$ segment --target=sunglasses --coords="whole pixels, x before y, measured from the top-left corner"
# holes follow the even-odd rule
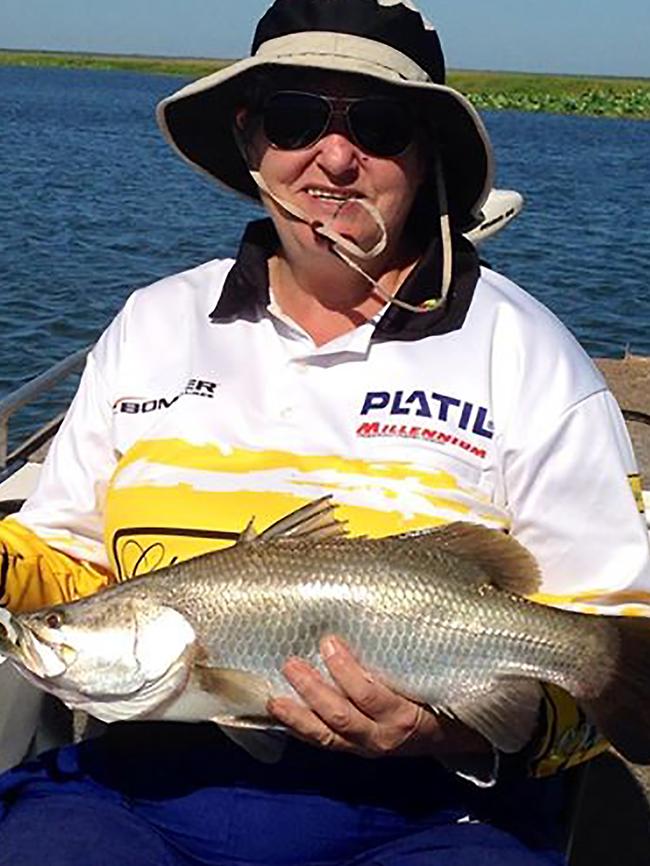
[[[272,94],[263,105],[261,112],[264,134],[273,147],[283,150],[296,150],[311,147],[327,132],[335,115],[343,119],[350,139],[369,155],[387,158],[396,157],[403,153],[413,141],[415,132],[415,118],[409,106],[394,99],[383,97],[341,98],[297,91],[279,91]]]

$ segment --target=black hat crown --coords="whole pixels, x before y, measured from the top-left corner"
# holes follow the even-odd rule
[[[306,31],[338,32],[370,39],[383,43],[407,56],[429,75],[432,83],[445,84],[445,63],[439,39],[435,29],[427,25],[418,11],[401,2],[383,4],[375,0],[276,0],[260,20],[256,29],[250,53],[255,54],[261,44],[272,39]]]

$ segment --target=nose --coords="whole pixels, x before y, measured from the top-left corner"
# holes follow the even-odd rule
[[[357,176],[359,169],[359,150],[344,131],[329,130],[318,142],[317,164],[330,178],[335,179],[342,183],[348,183]]]

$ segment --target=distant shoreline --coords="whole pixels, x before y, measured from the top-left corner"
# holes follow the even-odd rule
[[[478,109],[529,111],[650,120],[650,78],[633,78],[557,75],[511,72],[449,70],[449,83],[466,94]],[[230,59],[179,58],[44,51],[0,50],[0,66],[52,67],[88,69],[114,69],[146,73],[178,75],[190,78],[207,74],[232,63]]]

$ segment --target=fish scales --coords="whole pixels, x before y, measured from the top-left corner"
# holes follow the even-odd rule
[[[408,693],[433,702],[446,703],[458,697],[459,692],[482,693],[489,690],[498,676],[524,674],[566,685],[570,676],[584,682],[587,662],[580,664],[572,627],[563,627],[563,612],[539,606],[493,587],[480,566],[443,551],[410,550],[404,541],[341,539],[316,544],[298,540],[239,547],[180,564],[165,582],[159,581],[151,594],[185,614],[195,627],[201,646],[208,650],[211,662],[221,667],[253,670],[270,678],[278,689],[288,690],[279,670],[290,655],[304,657],[322,669],[318,648],[321,636],[338,633],[350,643],[362,663]],[[536,616],[531,629],[531,610],[534,606]]]
[[[210,719],[227,727],[274,726],[267,707],[269,697],[293,692],[281,672],[288,657],[304,657],[328,676],[319,654],[319,643],[326,634],[338,634],[348,642],[361,663],[378,678],[410,698],[457,716],[503,751],[516,751],[528,741],[538,721],[541,681],[554,683],[569,691],[610,740],[630,761],[650,762],[650,622],[621,617],[593,616],[541,606],[524,598],[540,585],[535,560],[516,541],[492,529],[461,523],[382,539],[345,538],[326,498],[302,507],[257,535],[249,524],[238,544],[102,591],[91,598],[10,618],[9,628],[0,624],[0,649],[29,680],[105,721],[131,718]]]

